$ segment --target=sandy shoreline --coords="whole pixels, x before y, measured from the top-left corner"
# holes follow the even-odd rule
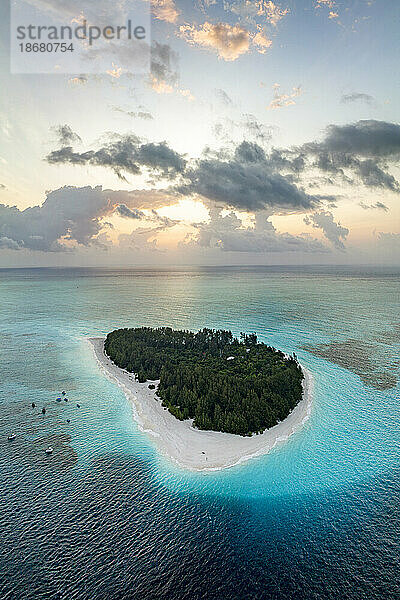
[[[227,433],[197,430],[191,426],[191,421],[179,421],[167,410],[162,407],[160,401],[156,399],[154,390],[149,390],[148,386],[150,382],[138,383],[131,374],[117,367],[104,353],[104,338],[88,338],[99,366],[104,375],[119,386],[132,403],[135,418],[140,429],[152,436],[154,442],[161,453],[182,467],[198,471],[208,471],[231,467],[254,457],[268,453],[277,444],[283,442],[301,428],[310,415],[312,398],[312,377],[309,371],[303,368],[305,373],[303,398],[286,419],[262,434],[249,437],[243,437]]]

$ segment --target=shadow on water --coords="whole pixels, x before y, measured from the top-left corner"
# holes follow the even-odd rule
[[[398,472],[340,492],[338,496],[325,495],[273,500],[242,501],[170,492],[154,474],[154,467],[139,458],[105,455],[95,460],[86,470],[54,470],[50,478],[46,469],[27,470],[22,463],[14,473],[18,480],[18,487],[9,482],[4,491],[1,523],[1,598],[38,599],[46,598],[102,600],[183,599],[328,599],[347,598],[356,600],[397,598],[400,590],[400,580],[397,567],[399,516],[396,506],[400,493]],[[68,442],[67,437],[60,436],[60,444]]]

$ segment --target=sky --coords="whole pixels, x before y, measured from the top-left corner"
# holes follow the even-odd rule
[[[104,44],[100,51],[106,70],[98,73],[65,73],[55,72],[20,74],[10,72],[10,3],[0,3],[0,266],[115,266],[313,264],[399,264],[400,248],[400,128],[399,45],[400,5],[397,0],[152,0],[138,0],[151,14],[150,67],[142,73],[130,72],[130,45]],[[124,23],[130,7],[130,0],[101,0],[86,7],[83,0],[23,0],[33,9],[68,23],[94,22],[110,10]]]

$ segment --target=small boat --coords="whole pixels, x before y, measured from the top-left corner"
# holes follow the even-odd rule
[[[58,402],[61,402],[62,398],[60,397],[56,398],[57,403]]]
[[[64,391],[62,391],[62,395],[65,396],[66,394],[66,392]]]
[[[11,433],[8,437],[8,441],[14,441],[16,439],[16,435],[12,433],[12,435]]]
[[[77,402],[77,407],[80,408],[80,404],[78,403]]]
[[[64,398],[64,401],[67,402],[68,402],[68,398]]]
[[[51,455],[53,453],[53,449],[50,445],[45,451],[46,455]]]
[[[70,419],[67,419],[67,423],[70,423]]]
[[[31,408],[35,408],[36,406],[35,402],[32,402],[31,406],[33,407]]]
[[[41,414],[46,414],[46,409],[47,408],[43,407],[41,412],[43,413]]]

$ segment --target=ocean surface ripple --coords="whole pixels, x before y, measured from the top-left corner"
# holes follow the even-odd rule
[[[399,316],[400,273],[387,271],[330,269],[325,272],[274,268],[184,271],[57,269],[0,270],[0,319],[2,338],[0,357],[0,599],[26,600],[261,599],[270,600],[399,599],[400,516]],[[144,325],[183,327],[231,327],[235,333],[255,330],[262,339],[288,352],[294,351],[315,376],[313,411],[304,428],[267,455],[228,470],[205,474],[183,471],[158,455],[150,439],[136,427],[130,406],[122,391],[100,375],[85,337],[103,335],[115,327]],[[64,389],[69,402],[56,400]],[[6,440],[11,431],[17,436],[13,442]],[[53,455],[45,455],[46,447],[53,446]]]

